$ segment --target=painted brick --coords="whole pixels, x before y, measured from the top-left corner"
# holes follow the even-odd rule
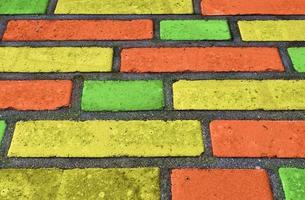
[[[27,80],[21,81],[19,80],[15,81],[9,80],[11,81],[0,81],[0,109],[31,110],[55,110],[61,107],[66,107],[70,106],[71,97],[72,93],[72,81],[68,80]]]
[[[227,40],[231,39],[231,36],[228,24],[226,20],[162,20],[160,23],[160,38],[163,40]]]
[[[299,48],[295,47],[297,48],[288,48],[288,52],[290,57],[293,64],[294,69],[298,72],[305,72],[305,48]]]
[[[305,196],[305,169],[289,168],[280,168],[279,171],[280,176],[285,194],[286,200],[303,200]]]
[[[174,108],[178,110],[305,110],[305,80],[223,80],[203,80],[193,81],[181,80],[173,84],[173,94]]]
[[[153,36],[153,24],[151,20],[10,20],[5,31],[3,38],[4,41],[29,41],[58,40],[132,40],[151,39]]]
[[[50,169],[0,169],[0,177],[1,199],[26,199],[37,200],[46,199],[50,200],[69,199],[77,200],[90,199],[141,199],[154,200],[160,198],[159,179],[159,168],[120,168],[106,169],[94,168],[65,170],[59,169]]]
[[[253,1],[239,0],[202,0],[201,2],[202,14],[205,15],[253,15],[257,14],[288,15],[296,15],[301,14],[299,15],[305,14],[305,0],[274,0],[276,1],[268,0],[257,0]]]
[[[243,41],[305,41],[305,34],[304,36],[305,28],[305,20],[264,20],[266,21],[260,20],[254,21],[239,21],[238,24],[240,30],[241,36]]]
[[[0,72],[107,72],[111,71],[112,65],[113,50],[111,48],[89,47],[41,47],[37,48],[27,47],[0,47]]]
[[[156,121],[87,121],[83,122],[69,121],[37,121],[17,122],[14,134],[8,154],[9,157],[103,157],[120,157],[124,156],[147,157],[187,156],[199,156],[203,151],[203,142],[200,125],[200,121]]]
[[[121,53],[121,72],[136,72],[140,73],[149,72],[205,72],[209,71],[214,72],[240,72],[279,71],[285,71],[278,51],[276,48],[253,47],[246,48],[240,47],[212,47],[202,48],[190,47],[188,48],[137,48],[123,49]]]
[[[193,200],[205,199],[212,200],[251,200],[272,200],[272,194],[267,173],[263,170],[255,169],[256,170],[248,169],[177,169],[172,171],[171,177],[172,189],[172,200],[186,200],[184,199]]]
[[[0,3],[0,14],[43,14],[46,12],[48,5],[49,0],[1,0]]]
[[[269,157],[292,158],[305,158],[305,121],[272,121],[238,120],[215,120],[210,125],[210,129],[212,141],[213,155],[219,157]]]
[[[4,136],[5,135],[6,123],[5,121],[0,121],[0,146],[1,148],[1,144]]]
[[[192,0],[166,0],[168,1],[160,0],[115,0],[117,1],[109,0],[102,0],[104,1],[96,0],[81,0],[83,1],[75,0],[59,0],[55,12],[57,14],[193,14],[193,9]]]
[[[144,80],[142,81],[85,81],[84,86],[82,98],[82,109],[86,111],[117,111],[140,110],[155,110],[162,109],[164,105],[163,82],[158,80]]]

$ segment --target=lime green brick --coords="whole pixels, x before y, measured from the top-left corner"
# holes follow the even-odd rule
[[[286,200],[304,200],[305,194],[305,169],[287,168],[280,168],[279,171],[280,176],[285,194]]]
[[[80,0],[58,0],[57,6],[54,14],[193,14],[193,5],[192,0]]]
[[[43,14],[46,12],[48,5],[49,0],[0,0],[0,14]]]
[[[159,179],[160,173],[158,168],[125,168],[107,169],[90,168],[86,169],[74,169],[70,170],[54,169],[0,169],[0,199],[7,200],[64,200],[71,199],[75,200],[94,199],[114,199],[118,200],[135,199],[155,200],[160,198],[160,192]]]
[[[226,20],[164,20],[160,22],[160,38],[163,40],[227,40],[231,38],[230,32],[228,24]]]
[[[0,121],[0,146],[1,144],[1,143],[5,133],[6,125],[5,121]]]
[[[151,80],[149,81],[85,81],[84,86],[82,100],[82,109],[86,111],[117,111],[140,110],[153,110],[162,109],[164,105],[163,82],[158,80]]]
[[[9,157],[120,157],[124,156],[145,157],[189,156],[199,156],[203,151],[203,141],[200,122],[191,120],[173,121],[150,120],[146,121],[134,120],[136,121],[93,120],[95,121],[35,121],[17,122],[8,154]]]
[[[293,64],[294,69],[298,72],[305,72],[305,47],[300,47],[302,48],[289,48],[288,51],[290,57]]]

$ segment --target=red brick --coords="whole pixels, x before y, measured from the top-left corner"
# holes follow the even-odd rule
[[[210,129],[212,141],[213,155],[219,157],[269,157],[292,158],[305,158],[305,121],[274,121],[234,120],[215,120],[210,125]]]
[[[301,15],[305,14],[305,0],[255,0],[251,1],[247,0],[202,0],[201,5],[203,15],[241,15],[262,14],[285,15]]]
[[[121,72],[137,72],[141,73],[148,72],[183,72],[187,71],[196,72],[239,72],[237,71],[244,72],[277,71],[284,71],[284,68],[280,58],[279,52],[276,48],[254,47],[247,48],[239,47],[210,47],[204,48],[191,47],[187,48],[137,48],[123,49],[121,55]]]
[[[16,81],[0,81],[0,109],[5,109],[28,110],[54,110],[61,107],[69,106],[71,97],[72,89],[72,81],[65,80],[61,81],[51,80],[20,80]]]
[[[198,200],[202,199],[213,200],[273,200],[267,173],[263,170],[257,169],[208,169],[178,169],[172,171],[171,177],[172,189],[172,200]]]
[[[153,24],[151,20],[129,20],[131,21],[123,20],[13,20],[9,22],[3,37],[3,41],[28,41],[51,40],[132,40],[151,39],[153,36]]]

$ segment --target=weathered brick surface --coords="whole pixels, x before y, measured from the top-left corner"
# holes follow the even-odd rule
[[[152,200],[208,199],[251,200],[304,200],[304,176],[305,140],[304,136],[305,106],[305,0],[75,0],[0,0],[0,199],[11,200],[77,199]]]
[[[13,20],[9,21],[5,32],[3,38],[4,41],[26,41],[63,40],[136,40],[151,39],[153,36],[153,24],[151,20]]]
[[[72,81],[66,80],[34,80],[14,81],[0,81],[0,110],[6,109],[27,110],[54,110],[63,107],[67,107],[71,104],[72,86]]]
[[[50,200],[69,199],[79,200],[88,199],[141,199],[154,200],[159,199],[160,194],[159,183],[159,168],[118,168],[108,169],[90,168],[88,169],[71,169],[67,170],[57,169],[4,169],[0,170],[0,175],[1,199],[26,199],[37,200],[46,199]]]
[[[251,200],[273,200],[267,173],[263,170],[233,169],[174,169],[171,174],[172,192],[172,199],[175,200],[186,200],[184,199],[193,200],[203,199],[216,200],[242,200],[246,199]]]
[[[278,50],[274,48],[257,48],[253,47],[249,48],[231,47],[212,47],[202,48],[191,47],[187,48],[137,48],[123,49],[121,55],[121,72],[137,72],[141,73],[146,72],[209,72],[207,71],[216,72],[244,72],[267,71],[283,71],[283,65],[280,58]]]
[[[305,0],[277,0],[273,1],[267,0],[257,0],[253,1],[239,0],[201,0],[202,15],[250,15],[260,14],[283,15],[301,15],[305,14]]]
[[[83,122],[71,121],[37,121],[17,122],[11,145],[8,154],[11,157],[106,157],[120,157],[124,156],[145,157],[186,156],[199,156],[203,151],[203,144],[200,123],[199,121],[184,120],[180,121],[162,121],[158,120],[146,121],[96,121]]]
[[[267,121],[263,120],[259,121],[249,120],[215,120],[210,125],[210,130],[212,142],[213,155],[219,157],[270,157],[293,158],[297,157],[300,158],[305,158],[305,121]]]

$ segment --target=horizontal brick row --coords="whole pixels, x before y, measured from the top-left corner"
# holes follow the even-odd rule
[[[78,121],[34,121],[18,122],[15,127],[14,134],[8,153],[8,157],[120,157],[124,156],[143,157],[157,157],[180,156],[199,156],[203,151],[203,141],[200,123],[199,121],[186,120],[178,121],[162,121],[158,120],[146,121],[86,121],[82,122]]]
[[[174,110],[305,110],[305,85],[303,80],[179,80],[173,84],[173,102]],[[125,81],[119,80],[97,81],[85,80],[81,100],[81,108],[85,111],[125,111],[148,110],[162,110],[165,104],[165,92],[163,88],[163,82],[160,80],[133,80]],[[55,110],[64,107],[68,107],[72,104],[71,100],[73,84],[71,80],[10,80],[6,81],[0,81],[0,110],[8,109],[21,110]]]
[[[113,156],[118,157],[126,156],[131,157],[153,157],[176,156],[200,156],[203,152],[204,140],[203,142],[202,133],[199,121],[186,120],[178,121],[163,121],[159,120],[143,121],[118,121],[100,120],[80,122],[81,121],[33,121],[17,122],[8,155],[10,157],[109,157]],[[215,120],[210,123],[210,131],[213,157],[236,157],[259,158],[265,157],[294,158],[305,158],[305,138],[304,134],[305,128],[305,121],[237,120]],[[3,138],[5,131],[6,123],[1,120],[0,127],[0,138]]]
[[[63,199],[73,199],[77,200],[86,199],[140,199],[151,200],[160,199],[161,195],[160,182],[160,170],[157,168],[111,168],[105,169],[97,168],[75,169],[64,169],[50,168],[48,169],[0,169],[0,176],[1,197],[5,199],[48,199],[52,200]],[[171,172],[171,191],[173,200],[180,200],[184,199],[195,200],[199,199],[220,200],[228,199],[233,200],[247,199],[252,200],[271,200],[273,199],[270,181],[267,172],[261,169],[173,169]],[[303,200],[305,193],[305,170],[292,168],[280,168],[279,172],[287,200]],[[94,185],[94,190],[92,190],[92,185]]]
[[[10,20],[7,25],[2,40],[7,41],[50,41],[77,40],[148,40],[153,38],[153,21],[148,19],[141,19],[139,20]],[[230,29],[227,20],[161,20],[160,25],[160,40],[227,40],[231,39]],[[238,25],[243,41],[305,41],[304,31],[305,29],[305,20],[257,20],[247,21],[239,20]]]

